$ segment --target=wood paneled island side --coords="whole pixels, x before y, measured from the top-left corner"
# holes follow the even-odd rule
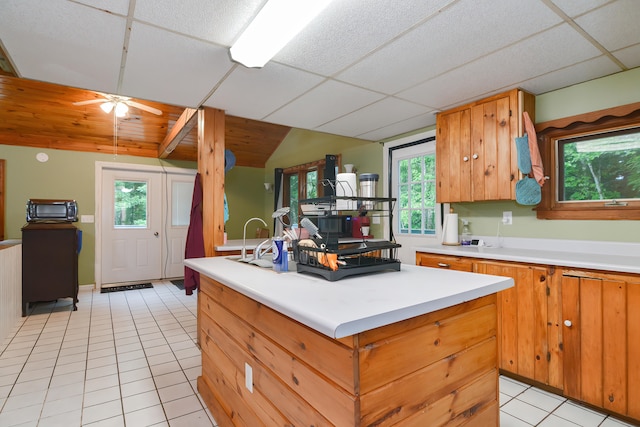
[[[382,426],[391,425],[414,426],[490,426],[499,424],[496,328],[497,322],[495,293],[513,285],[513,279],[403,265],[401,271],[358,276],[331,283],[318,277],[295,273],[278,273],[219,257],[186,260],[185,264],[203,274],[198,304],[202,358],[202,376],[198,378],[198,389],[220,426]]]

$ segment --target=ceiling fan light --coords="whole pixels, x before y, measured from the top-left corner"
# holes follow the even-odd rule
[[[108,114],[111,112],[115,105],[114,103],[109,101],[110,102],[105,102],[100,105],[100,107],[104,112]]]
[[[117,102],[115,106],[115,113],[117,117],[124,117],[128,111],[128,107],[125,103],[121,102]]]
[[[300,1],[296,0],[269,0],[231,48],[230,53],[233,60],[251,68],[261,68],[332,1],[330,0]]]

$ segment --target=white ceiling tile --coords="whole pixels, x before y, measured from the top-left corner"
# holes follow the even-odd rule
[[[581,81],[588,81],[604,75],[612,74],[619,71],[619,67],[607,57],[603,55],[602,56],[545,74],[526,81],[520,82],[517,86],[531,93],[540,94],[568,86],[573,85],[577,77]]]
[[[330,80],[323,83],[267,117],[265,121],[309,129],[314,129],[321,125],[381,99],[383,95],[338,82]]]
[[[273,59],[276,61],[317,73],[330,76],[353,63],[358,59],[402,33],[408,28],[437,12],[453,0],[451,0],[381,0],[371,2],[360,0],[342,0],[333,2]]]
[[[574,0],[552,0],[564,13],[573,18],[579,15],[596,8],[601,6],[611,1],[612,0],[582,0],[578,1]]]
[[[20,76],[54,83],[190,107],[205,105],[225,109],[228,114],[308,129],[319,129],[369,139],[380,139],[433,124],[433,115],[422,111],[440,110],[519,86],[538,94],[608,75],[624,69],[640,66],[640,0],[375,0],[336,0],[262,70],[247,70],[230,62],[228,48],[267,0],[0,0],[0,43]],[[592,44],[589,37],[593,37],[624,65],[619,67]],[[565,14],[573,18],[589,38],[560,21]],[[130,4],[134,8],[130,35],[126,25]],[[379,101],[391,95],[395,100]]]
[[[150,23],[177,32],[217,43],[224,46],[229,47],[260,9],[265,0],[182,0],[178,1],[172,0],[137,0],[134,13],[135,19]]]
[[[271,62],[261,69],[246,68],[238,65],[208,100],[203,105],[224,109],[229,115],[239,115],[246,118],[261,120],[279,108],[323,81],[322,77],[276,63]]]
[[[318,131],[354,137],[380,128],[401,121],[407,117],[412,117],[424,114],[428,111],[428,108],[396,98],[388,97],[323,125],[317,128]]]
[[[635,68],[640,66],[640,43],[631,47],[614,52],[615,57],[619,59],[624,65],[630,69]]]
[[[65,1],[53,0],[39,3],[39,7],[34,9],[30,2],[15,0],[3,2],[0,17],[0,38],[18,72],[24,77],[76,87],[111,92],[116,91],[120,64],[125,24],[125,19],[102,11]]]
[[[197,107],[220,79],[233,67],[227,49],[203,42],[194,40],[174,33],[164,32],[154,27],[134,22],[131,34],[126,68],[122,85],[122,92],[130,96],[188,107]]]
[[[640,2],[637,0],[619,0],[608,5],[596,10],[576,19],[576,23],[593,37],[608,50],[612,51],[628,47],[637,44],[640,40]],[[611,25],[612,21],[617,24]]]
[[[520,2],[509,0],[479,2],[472,0],[464,0],[443,11],[427,22],[394,42],[338,75],[338,79],[367,88],[375,88],[389,94],[393,94],[454,68],[504,47],[560,22],[560,18],[541,3],[535,2],[528,6],[526,15]]]
[[[111,13],[119,14],[124,16],[128,16],[128,11],[130,0],[74,0],[78,3],[84,4],[95,8],[101,10]]]
[[[498,89],[512,87],[519,82],[533,78],[601,55],[600,51],[583,38],[567,24],[563,24],[490,55],[431,80],[408,91],[402,92],[397,96],[442,109],[467,99],[477,97]],[[481,80],[468,77],[470,76],[482,76]]]
[[[425,114],[402,121],[358,136],[359,138],[374,141],[378,141],[420,129],[435,125],[436,119],[434,112],[430,112]]]

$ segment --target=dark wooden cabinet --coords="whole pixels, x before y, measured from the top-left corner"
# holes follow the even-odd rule
[[[23,262],[22,285],[22,317],[26,316],[29,303],[55,300],[59,298],[73,298],[73,311],[77,310],[78,294],[78,229],[70,223],[31,223],[22,228],[22,252]]]

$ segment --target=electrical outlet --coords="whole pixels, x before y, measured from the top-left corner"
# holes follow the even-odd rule
[[[379,214],[373,214],[372,217],[372,224],[379,224],[381,223]]]
[[[247,363],[245,363],[245,385],[248,390],[252,393],[253,393],[253,382],[252,367]]]
[[[94,215],[81,215],[80,220],[81,223],[94,223]]]
[[[512,216],[512,212],[510,211],[504,211],[503,214],[502,223],[505,225],[512,225],[513,221]]]

